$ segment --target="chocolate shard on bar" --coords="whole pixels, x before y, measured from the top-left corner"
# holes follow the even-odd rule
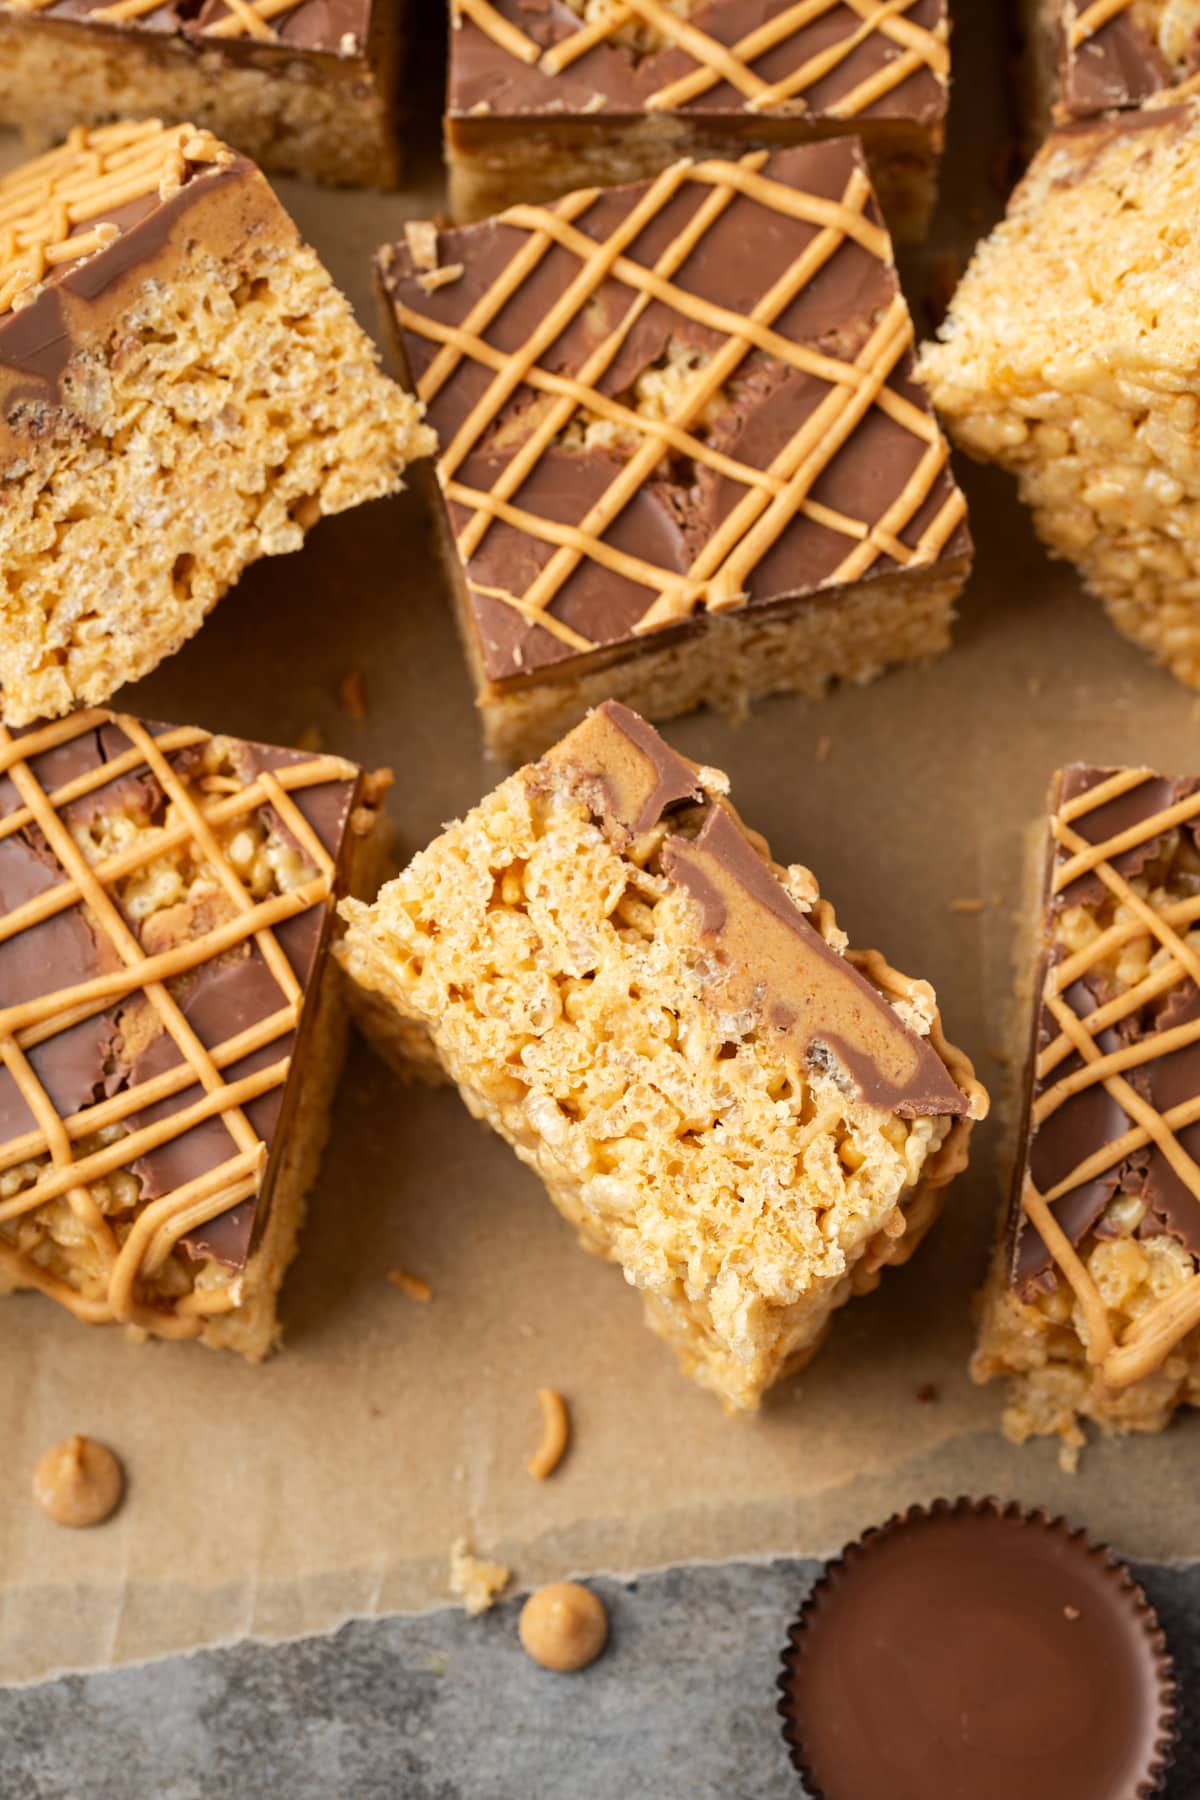
[[[75,132],[66,144],[0,178],[0,718],[16,726],[99,702],[179,648],[252,560],[297,549],[320,516],[399,489],[406,461],[432,448],[413,402],[380,372],[376,352],[254,164],[188,124],[167,130],[153,121]]]
[[[903,1117],[965,1115],[968,1101],[932,1048],[902,1023],[894,1009],[866,979],[824,941],[749,842],[726,807],[718,801],[710,810],[696,839],[667,838],[661,863],[667,878],[685,887],[701,907],[701,939],[714,945],[722,969],[713,1002],[733,1012],[753,1006],[762,988],[762,971],[771,971],[767,1023],[805,1067],[828,1067],[867,1103]]]
[[[458,220],[483,217],[518,199],[543,200],[590,183],[608,167],[627,180],[649,175],[681,156],[727,153],[760,145],[780,148],[850,131],[862,133],[888,216],[907,237],[922,236],[931,209],[948,101],[950,62],[947,0],[907,0],[903,6],[865,8],[838,0],[667,0],[648,9],[609,6],[599,18],[585,0],[531,6],[526,0],[453,0],[446,129],[452,207]]]
[[[978,1377],[1017,1375],[1007,1425],[1017,1437],[1039,1430],[1058,1430],[1070,1450],[1081,1442],[1076,1417],[1092,1417],[1109,1429],[1156,1429],[1197,1390],[1189,1366],[1200,1354],[1190,1338],[1200,1318],[1200,947],[1200,779],[1165,777],[1146,769],[1108,769],[1073,764],[1054,777],[1038,942],[1032,1061],[1007,1231],[988,1292],[975,1366]]]
[[[0,0],[0,122],[21,127],[35,144],[52,141],[78,126],[106,125],[113,117],[115,95],[129,117],[154,116],[171,125],[195,119],[269,169],[338,184],[393,186],[401,173],[396,98],[405,0],[147,0]]]
[[[166,1336],[200,1336],[260,1356],[272,1342],[274,1294],[295,1243],[306,1188],[314,1177],[340,1052],[337,1006],[326,991],[326,950],[336,899],[358,872],[381,784],[344,762],[96,711],[14,735],[0,727],[0,1289],[38,1288],[88,1322],[122,1321]]]
[[[571,195],[552,209],[522,206],[486,224],[433,234],[428,256],[403,243],[380,253],[380,273],[410,377],[439,436],[448,569],[492,747],[509,757],[538,753],[592,703],[611,696],[667,714],[710,701],[732,710],[763,694],[793,687],[816,697],[835,678],[866,680],[890,663],[945,648],[952,603],[969,569],[971,543],[943,437],[911,370],[912,326],[859,148],[845,139],[733,162],[678,164],[650,184]]]
[[[807,870],[778,868],[726,802],[726,778],[675,753],[640,717],[610,701],[538,762],[518,772],[421,854],[369,907],[347,901],[348,932],[337,953],[355,982],[364,1025],[394,1061],[410,1054],[414,1031],[422,1030],[472,1108],[533,1164],[586,1247],[618,1263],[645,1297],[647,1323],[674,1346],[686,1371],[733,1406],[754,1408],[767,1387],[813,1355],[838,1304],[874,1285],[882,1265],[909,1256],[936,1214],[944,1188],[965,1162],[968,1133],[988,1104],[966,1058],[944,1040],[932,991],[871,953],[851,953]]]
[[[1056,12],[1059,90],[1057,112],[1061,119],[1084,119],[1106,111],[1138,107],[1200,72],[1200,13],[1184,23],[1181,8],[1159,8],[1163,18],[1155,23],[1137,0],[1049,0]]]

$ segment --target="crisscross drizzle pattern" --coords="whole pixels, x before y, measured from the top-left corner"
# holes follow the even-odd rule
[[[165,128],[156,120],[132,124],[123,123],[92,129],[75,127],[60,147],[19,167],[0,181],[0,316],[24,304],[55,267],[95,253],[120,236],[120,227],[104,215],[149,196],[167,199],[185,184],[194,165],[214,165],[232,161],[231,154],[211,133],[188,124]]]
[[[1067,46],[1073,53],[1085,48],[1110,23],[1133,10],[1136,0],[1063,0]],[[1180,72],[1180,79],[1148,96],[1144,103],[1154,108],[1175,104],[1200,92],[1200,72],[1183,73],[1183,65],[1193,47],[1194,22],[1189,20],[1187,30],[1188,44],[1176,46],[1178,55],[1166,44],[1155,45],[1147,39],[1146,49],[1149,56],[1157,47]]]
[[[545,49],[491,0],[451,0],[456,24],[468,20],[514,58],[551,76],[561,74],[598,46],[616,41],[629,26],[650,27],[660,42],[686,54],[696,66],[650,94],[644,104],[652,111],[676,109],[724,84],[735,90],[747,111],[764,113],[805,107],[805,95],[819,82],[838,70],[863,44],[875,40],[884,52],[871,72],[821,111],[833,117],[852,118],[862,113],[925,69],[945,82],[949,73],[948,25],[944,17],[931,29],[908,17],[917,0],[800,0],[787,4],[731,46],[704,30],[701,17],[683,17],[659,0],[623,0],[595,22],[587,22]],[[754,66],[771,51],[796,39],[800,60],[783,79],[767,80]],[[810,27],[817,27],[811,51],[805,54],[804,35]],[[830,39],[829,23],[843,26]]]
[[[207,1316],[236,1306],[240,1285],[234,1277],[148,1303],[142,1284],[161,1272],[179,1243],[260,1194],[269,1151],[245,1110],[257,1098],[283,1089],[287,1079],[305,991],[275,933],[285,922],[332,905],[338,844],[327,845],[294,796],[341,783],[348,817],[359,771],[335,756],[293,756],[242,775],[217,773],[186,780],[175,767],[180,753],[202,756],[211,734],[193,727],[152,731],[130,716],[86,711],[16,737],[0,726],[0,786],[12,804],[0,811],[0,877],[10,861],[18,893],[32,859],[55,874],[0,917],[0,950],[70,912],[85,923],[97,946],[92,975],[59,986],[54,967],[44,968],[23,1000],[0,994],[0,1064],[33,1124],[0,1146],[0,1272],[15,1286],[39,1289],[88,1322],[132,1323],[164,1336],[195,1336]],[[132,1064],[117,1089],[62,1117],[38,1069],[38,1050],[101,1014],[126,1028],[133,1007],[179,1054],[159,1072],[135,1080]],[[261,959],[263,982],[278,989],[278,1005],[208,1046],[191,1023],[176,988],[240,949]],[[184,939],[146,948],[134,915],[117,899],[120,885],[183,852],[215,903]],[[214,1120],[227,1139],[188,1180],[115,1215],[98,1201],[94,1186]],[[164,797],[163,822],[140,827],[123,845],[86,846],[70,828],[71,813],[118,779],[145,782]],[[299,880],[253,899],[229,849],[239,828],[257,821],[292,842]],[[76,1281],[41,1257],[37,1215],[55,1201],[69,1207],[74,1239],[86,1252]],[[41,776],[47,759],[92,732],[106,732],[106,752],[55,788]]]
[[[936,563],[965,517],[965,502],[947,474],[948,449],[931,411],[902,391],[913,327],[891,267],[891,243],[871,204],[871,187],[858,151],[843,143],[818,147],[818,155],[837,155],[845,186],[833,199],[784,179],[813,152],[752,153],[739,162],[678,163],[630,195],[628,208],[604,240],[588,235],[586,215],[600,191],[580,191],[549,207],[518,205],[499,218],[522,235],[515,252],[482,296],[456,320],[446,314],[453,286],[433,296],[385,262],[400,327],[438,347],[416,384],[438,427],[441,396],[454,400],[456,383],[487,377],[477,402],[444,438],[438,469],[444,492],[464,522],[456,538],[470,588],[485,600],[498,601],[557,640],[556,657],[591,650],[597,641],[555,611],[575,571],[588,562],[645,590],[645,608],[630,629],[635,637],[680,623],[700,608],[715,612],[742,606],[752,574],[796,518],[811,520],[845,542],[833,570],[790,591],[837,587],[862,578],[884,557],[907,570]],[[687,569],[671,568],[614,541],[613,527],[670,452],[731,483],[735,498]],[[704,433],[705,414],[752,357],[755,367],[814,377],[821,395],[776,454],[758,463],[720,450]],[[600,386],[651,305],[720,337],[719,345],[661,418],[604,393]],[[851,360],[780,329],[789,308],[851,249],[877,259],[885,271],[885,297]],[[748,313],[738,313],[705,297],[684,266],[734,205],[749,256],[757,229],[777,233],[780,220],[797,226],[795,256]],[[524,486],[571,425],[615,424],[627,448],[610,483],[577,519],[554,518],[526,501]],[[882,416],[903,453],[901,474],[887,455],[870,481],[878,507],[870,516],[854,516],[816,498],[813,490],[841,457],[853,457],[864,422]],[[576,268],[518,348],[499,348],[487,334],[541,269],[551,250],[567,250]],[[552,551],[521,591],[482,582],[471,566],[497,520]],[[487,492],[463,480],[462,466],[531,390],[542,408]],[[618,321],[569,374],[550,363],[549,350],[597,301],[615,296]],[[687,200],[680,227],[653,261],[638,260],[635,245],[680,196]]]
[[[1172,993],[1200,983],[1200,956],[1186,934],[1200,918],[1200,896],[1192,894],[1159,905],[1138,892],[1118,866],[1123,857],[1200,817],[1200,791],[1188,793],[1164,808],[1149,807],[1145,816],[1096,844],[1078,829],[1089,815],[1156,779],[1147,768],[1113,772],[1059,805],[1049,821],[1056,852],[1051,881],[1051,895],[1060,896],[1083,876],[1098,882],[1120,908],[1115,921],[1081,948],[1049,962],[1040,1004],[1058,1030],[1036,1055],[1031,1125],[1035,1131],[1084,1090],[1101,1085],[1128,1123],[1041,1193],[1026,1168],[1020,1204],[1078,1301],[1087,1326],[1089,1360],[1100,1366],[1105,1382],[1118,1389],[1157,1369],[1177,1342],[1200,1322],[1200,1272],[1169,1293],[1116,1336],[1101,1293],[1054,1210],[1056,1203],[1145,1151],[1157,1152],[1196,1201],[1200,1203],[1200,1168],[1178,1134],[1200,1119],[1200,1092],[1163,1112],[1151,1101],[1143,1075],[1157,1062],[1200,1040],[1200,1021],[1190,1021],[1126,1041],[1114,1029]],[[1071,1002],[1089,973],[1132,940],[1147,933],[1158,953],[1146,974],[1087,1012]],[[1109,1034],[1110,1049],[1098,1041]]]
[[[224,0],[227,12],[216,20],[195,28],[199,36],[230,38],[250,35],[263,42],[278,43],[279,35],[270,22],[306,4],[309,0]],[[94,8],[87,16],[88,21],[113,25],[130,24],[158,10],[163,0],[113,0],[110,4]],[[9,10],[21,12],[42,12],[58,4],[58,0],[5,0]]]

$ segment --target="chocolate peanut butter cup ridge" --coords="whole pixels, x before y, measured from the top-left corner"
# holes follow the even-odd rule
[[[964,1499],[911,1508],[851,1544],[827,1567],[790,1631],[778,1684],[785,1741],[813,1800],[1138,1800],[1158,1794],[1171,1760],[1176,1727],[1176,1697],[1171,1658],[1155,1612],[1123,1563],[1064,1520],[1011,1505]]]

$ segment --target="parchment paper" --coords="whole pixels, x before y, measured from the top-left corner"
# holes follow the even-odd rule
[[[1200,1554],[1199,1421],[1185,1418],[1160,1438],[1090,1448],[1075,1478],[1059,1473],[1053,1443],[1012,1449],[996,1432],[1001,1392],[969,1385],[970,1297],[982,1274],[1002,1186],[1003,1129],[996,1119],[976,1135],[973,1165],[921,1255],[843,1313],[826,1350],[755,1419],[726,1419],[641,1325],[639,1300],[614,1270],[581,1253],[532,1176],[447,1093],[404,1089],[359,1045],[346,1069],[331,1147],[283,1303],[286,1351],[261,1369],[192,1345],[131,1345],[117,1332],[89,1332],[37,1296],[0,1303],[0,1682],[142,1659],[248,1633],[274,1637],[327,1630],[351,1616],[444,1602],[449,1542],[459,1534],[513,1566],[518,1582],[695,1559],[826,1552],[896,1507],[944,1492],[992,1492],[1064,1510],[1132,1555],[1185,1558]],[[1051,767],[1070,757],[1200,768],[1196,701],[1117,637],[1071,575],[1046,563],[1004,477],[965,468],[979,559],[951,656],[812,707],[776,700],[741,730],[699,715],[669,729],[681,749],[730,771],[737,805],[783,857],[812,864],[852,938],[936,983],[948,1026],[1000,1100],[1009,1074],[1001,1062],[1023,826],[1038,811]],[[420,504],[413,495],[320,525],[303,553],[254,569],[188,648],[121,703],[150,715],[290,743],[315,725],[328,748],[398,770],[393,807],[407,854],[492,785]],[[968,246],[1000,202],[992,172],[1009,131],[996,100],[1003,71],[1002,4],[965,0],[959,8],[957,117],[939,242]],[[287,202],[373,329],[369,252],[440,197],[428,140],[417,147],[416,183],[395,197],[330,195],[281,183]],[[74,1429],[111,1441],[127,1462],[131,1489],[119,1517],[91,1534],[58,1531],[31,1504],[28,1475],[39,1451]],[[523,1468],[540,1435],[534,1389],[548,1383],[568,1396],[575,1430],[567,1462],[540,1485]],[[349,670],[365,671],[369,716],[356,723],[338,709],[336,683]],[[398,1264],[428,1279],[435,1298],[419,1306],[385,1281]],[[414,87],[435,104],[436,52],[427,51]],[[918,309],[924,276],[920,258],[908,273]],[[954,912],[952,900],[979,898],[982,913]]]

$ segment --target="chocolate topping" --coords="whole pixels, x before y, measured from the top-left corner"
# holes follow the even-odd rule
[[[700,800],[702,796],[696,767],[674,752],[658,733],[635,713],[619,702],[607,701],[597,709],[599,715],[615,727],[646,759],[654,773],[654,783],[636,815],[620,819],[636,837],[652,829],[670,809],[687,800]]]
[[[1061,1521],[966,1500],[913,1510],[853,1544],[828,1569],[791,1632],[779,1684],[785,1737],[813,1800],[1149,1800],[1169,1763],[1174,1727],[1174,1687],[1170,1660],[1156,1616],[1122,1564]]]
[[[186,1060],[144,994],[136,992],[93,1018],[46,1038],[27,1052],[29,1063],[61,1118],[97,1100],[137,1086]],[[72,905],[33,927],[0,939],[0,1005],[11,1006],[78,984],[119,965],[116,951],[82,905]],[[210,1049],[282,1010],[288,1001],[252,938],[171,980],[170,990],[200,1041]],[[237,1153],[227,1127],[215,1117],[146,1152],[131,1166],[148,1200],[203,1175]],[[131,812],[147,825],[163,823],[167,799],[152,771],[142,763],[57,810],[77,838],[116,810]],[[35,824],[0,838],[0,924],[15,907],[62,884],[64,872]],[[128,751],[131,742],[112,717],[28,759],[30,767],[48,795]],[[211,1256],[233,1268],[243,1266],[263,1229],[273,1169],[269,1161],[260,1193],[200,1228],[183,1241],[194,1257]],[[308,1019],[331,909],[312,904],[272,928],[304,994],[302,1023]],[[290,797],[337,862],[358,784],[339,775],[293,791]],[[298,1086],[293,1076],[246,1103],[244,1113],[269,1152],[279,1141]],[[240,777],[249,785],[262,771],[312,762],[305,753],[238,742],[230,754]],[[37,1122],[8,1069],[0,1069],[0,1146],[34,1129]],[[297,1032],[288,1030],[222,1072],[230,1082],[297,1054]],[[130,1133],[194,1105],[200,1093],[194,1079],[182,1092],[130,1113],[122,1125]],[[10,776],[0,776],[0,821],[21,808],[22,800]],[[198,754],[195,744],[167,752],[177,773],[184,777]],[[282,841],[295,842],[268,804],[259,811]],[[171,728],[149,724],[150,733],[160,736]]]
[[[50,269],[31,304],[0,314],[0,373],[15,373],[30,378],[27,383],[5,386],[0,401],[10,425],[18,424],[23,408],[62,399],[62,380],[76,351],[87,347],[69,318],[65,297],[91,302],[135,268],[148,267],[161,254],[183,214],[218,191],[261,179],[254,164],[240,156],[222,164],[186,164],[184,185],[164,200],[153,194],[107,208],[75,229],[72,235],[109,223],[119,226],[119,235],[108,245],[75,262],[64,262]]]
[[[1095,1149],[1128,1131],[1132,1122],[1099,1081],[1069,1098],[1039,1126],[1030,1139],[1028,1169],[1036,1187],[1044,1195],[1079,1166]],[[1054,1206],[1055,1217],[1072,1242],[1077,1244],[1094,1225],[1118,1186],[1119,1171],[1115,1168],[1069,1191]],[[1022,1288],[1046,1271],[1052,1259],[1036,1228],[1028,1222],[1017,1238],[1012,1276]],[[1078,1018],[1087,1018],[1099,1003],[1083,980],[1066,989],[1062,997]],[[1047,1008],[1041,1009],[1038,1045],[1042,1050],[1059,1035],[1059,1027]],[[1083,1066],[1082,1057],[1073,1052],[1036,1091],[1070,1075]],[[1122,1036],[1112,1028],[1096,1034],[1095,1044],[1105,1056],[1121,1048]]]
[[[1032,1124],[1032,1104],[1084,1066],[1074,1050],[1039,1080],[1030,1075],[1030,1115],[1024,1129],[1024,1153],[1018,1159],[1010,1212],[1010,1281],[1027,1298],[1056,1280],[1054,1260],[1036,1227],[1026,1216],[1020,1198],[1027,1177],[1043,1197],[1136,1124],[1099,1080],[1066,1097],[1039,1125]],[[1051,1204],[1055,1220],[1076,1247],[1096,1225],[1105,1206],[1117,1191],[1143,1200],[1149,1209],[1142,1233],[1166,1231],[1200,1259],[1200,1202],[1156,1147],[1141,1148],[1065,1192]],[[1145,1046],[1146,1056],[1124,1073],[1128,1083],[1161,1113],[1200,1096],[1200,1041],[1163,1055],[1156,1052],[1153,1041],[1168,1031],[1200,1019],[1200,995],[1191,979],[1182,979],[1163,1000],[1153,1000],[1095,1036],[1100,1054],[1109,1055],[1128,1045]],[[1071,819],[1071,831],[1096,846],[1159,815],[1200,788],[1197,779],[1150,776],[1116,798]],[[1063,907],[1094,904],[1107,893],[1094,871],[1074,881],[1056,897],[1051,890],[1054,873],[1071,858],[1070,848],[1055,842],[1047,862],[1044,928],[1049,940]],[[1071,764],[1055,778],[1051,815],[1109,779],[1116,771]],[[1118,994],[1096,970],[1071,983],[1059,997],[1082,1021]],[[1110,859],[1110,866],[1127,878],[1141,874],[1163,854],[1166,836],[1161,831]],[[1061,1028],[1047,1007],[1041,1004],[1034,1049],[1039,1054],[1061,1036]],[[1200,1165],[1200,1124],[1176,1131],[1176,1142]],[[1047,953],[1038,982],[1039,998],[1055,958]],[[1179,827],[1197,840],[1200,815]]]
[[[1136,107],[1171,85],[1172,76],[1166,62],[1130,10],[1119,11],[1075,47],[1064,24],[1059,31],[1060,108],[1069,117],[1079,119],[1112,109]]]
[[[448,111],[457,124],[478,107],[497,118],[594,116],[601,132],[611,126],[614,116],[642,114],[651,98],[704,65],[695,56],[674,44],[644,52],[609,35],[557,73],[515,56],[472,18],[461,16],[452,32]],[[775,44],[748,62],[752,74],[768,85],[786,81],[801,69],[812,71],[789,102],[765,115],[844,119],[848,105],[852,119],[901,119],[932,128],[945,118],[948,82],[923,57],[909,75],[864,102],[849,99],[888,68],[903,48],[882,23],[865,30],[858,10],[835,3],[800,21]],[[790,0],[704,0],[689,16],[688,24],[722,47],[731,48],[790,9]],[[492,0],[499,18],[516,27],[542,52],[571,39],[584,24],[579,14],[559,0]],[[746,114],[747,96],[724,78],[693,97],[683,99],[676,110],[705,114]],[[913,0],[905,9],[905,45],[922,42],[913,32],[944,34],[947,17],[946,0]]]
[[[243,30],[238,35],[211,34],[211,27],[235,16],[224,0],[171,0],[138,15],[117,21],[92,18],[112,0],[51,0],[36,12],[36,25],[49,24],[52,32],[59,22],[90,26],[95,32],[172,40],[175,51],[187,45],[199,56],[218,54],[230,60],[266,64],[304,51],[342,57],[363,55],[371,23],[372,0],[293,0],[291,7],[268,18],[275,41],[265,41]],[[0,12],[28,20],[28,10],[0,0]]]
[[[518,681],[608,646],[629,654],[699,629],[705,596],[639,634],[657,597],[687,573],[746,498],[748,488],[721,463],[671,450],[625,500],[599,536],[602,547],[651,567],[644,579],[585,550],[556,584],[547,610],[569,635],[553,633],[502,596],[522,598],[557,555],[560,527],[579,529],[641,445],[640,425],[615,424],[611,435],[584,437],[589,409],[580,406],[567,426],[545,445],[511,498],[517,517],[494,517],[465,563],[467,599],[484,671],[492,682]],[[969,556],[970,540],[947,462],[926,485],[916,473],[928,456],[928,441],[875,405],[842,440],[829,435],[814,447],[811,484],[772,516],[771,531],[759,542],[743,512],[730,530],[729,556],[753,546],[732,581],[734,603],[754,608],[832,602],[847,558],[863,540],[834,526],[832,517],[876,525],[916,482],[920,490],[895,534],[911,549],[932,533],[924,567]],[[615,271],[596,283],[537,361],[546,376],[575,378],[600,346],[617,333],[620,347],[594,385],[599,396],[637,412],[639,384],[696,372],[730,342],[726,333],[690,311],[695,301],[744,318],[799,262],[821,228],[738,192],[713,221],[672,279],[678,296],[630,312],[636,288]],[[465,427],[467,447],[444,481],[451,526],[459,537],[477,515],[471,495],[495,489],[544,416],[550,397],[530,384],[519,384],[489,423],[478,410],[498,377],[491,363],[464,352],[444,380],[430,367],[444,351],[434,332],[455,331],[488,296],[530,239],[527,228],[501,219],[438,234],[438,261],[463,273],[430,291],[405,244],[383,252],[380,278],[394,303],[409,369],[445,451]],[[772,330],[803,353],[850,363],[860,357],[900,290],[873,200],[866,243],[848,235],[773,320]],[[833,405],[831,383],[810,367],[792,368],[760,347],[747,347],[691,432],[705,452],[766,471],[821,405]],[[543,254],[481,332],[491,352],[512,360],[580,279],[581,257],[558,243]],[[841,139],[774,154],[762,168],[763,179],[836,206],[863,165],[857,144]],[[714,191],[705,181],[684,180],[627,247],[629,261],[651,269]],[[606,242],[645,195],[643,185],[603,191],[572,223],[590,244]],[[907,349],[894,365],[889,389],[928,414]],[[866,560],[857,581],[896,573],[898,561],[883,553]]]
[[[866,1104],[904,1117],[965,1115],[968,1102],[931,1046],[903,1024],[885,998],[817,933],[721,802],[712,805],[697,839],[670,838],[663,849],[662,871],[699,901],[703,937],[714,939],[723,967],[721,986],[738,1009],[769,984],[768,1022],[796,1050],[803,1065],[846,1081]]]
[[[932,1046],[907,1027],[881,993],[814,930],[724,802],[712,801],[686,815],[702,825],[696,837],[668,837],[661,850],[661,873],[697,901],[702,936],[711,943],[715,967],[708,993],[721,1012],[757,1014],[768,1038],[792,1048],[803,1065],[832,1075],[867,1104],[905,1117],[966,1115],[969,1102]],[[531,771],[530,784],[543,787],[554,774],[564,775],[622,846],[657,823],[671,807],[702,797],[696,768],[674,753],[651,727],[623,706],[607,702]]]

